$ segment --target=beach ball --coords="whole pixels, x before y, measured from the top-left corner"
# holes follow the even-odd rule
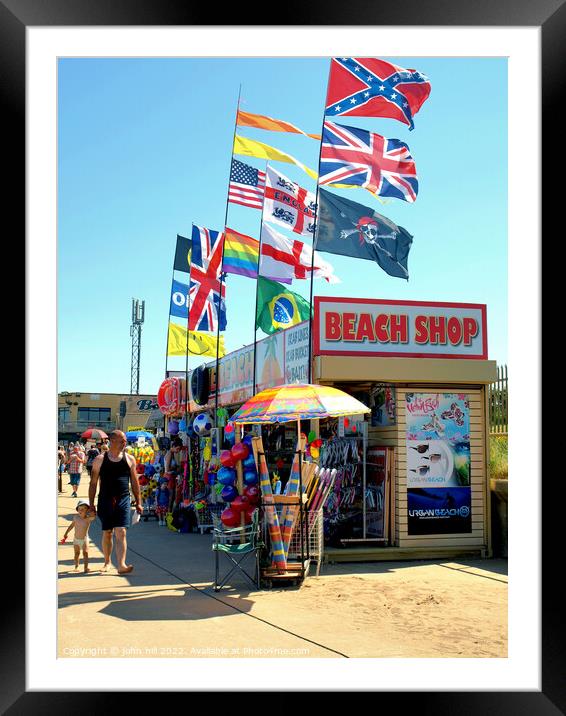
[[[235,441],[235,430],[233,425],[228,424],[224,429],[224,439],[229,445],[233,445]]]
[[[316,440],[316,435],[315,431],[310,431],[307,438],[307,442],[310,443],[311,443]]]
[[[235,466],[235,461],[233,456],[230,450],[223,450],[220,454],[220,461],[223,466],[231,468]]]
[[[187,430],[187,421],[183,418],[179,423],[179,431],[184,432],[188,431]]]
[[[255,511],[256,508],[254,506],[250,506],[250,507],[244,510],[241,514],[245,515],[244,516],[244,520],[245,524],[251,524],[253,520],[253,515]]]
[[[231,468],[221,467],[217,474],[217,478],[218,482],[224,485],[234,485],[236,478],[236,472]]]
[[[231,502],[238,496],[238,492],[234,486],[230,485],[226,485],[222,490],[220,494],[221,497],[224,502]]]
[[[236,511],[241,512],[249,507],[250,507],[249,498],[245,495],[239,495],[235,497],[231,504],[231,509]]]
[[[209,434],[211,429],[213,425],[211,417],[208,413],[204,412],[196,416],[193,422],[192,426],[195,433],[198,437],[204,436]]]
[[[168,431],[170,435],[174,435],[178,434],[179,430],[179,423],[175,420],[171,420],[168,424]]]
[[[244,469],[255,470],[256,468],[255,460],[253,455],[254,454],[250,452],[250,454],[243,461],[243,463]]]
[[[260,498],[260,492],[259,488],[253,485],[244,487],[244,494],[248,499],[251,505],[254,505],[258,503]]]
[[[239,461],[244,460],[248,457],[250,452],[248,447],[245,443],[241,442],[235,444],[231,449],[231,454],[235,462]]]
[[[240,522],[240,513],[235,511],[230,508],[226,508],[221,515],[221,520],[223,524],[227,527],[234,527],[239,526]]]
[[[244,484],[248,486],[256,485],[259,480],[258,476],[256,472],[249,471],[245,471],[243,477]]]
[[[252,434],[246,434],[242,439],[242,443],[245,443],[249,448],[251,453],[252,440],[253,436]]]

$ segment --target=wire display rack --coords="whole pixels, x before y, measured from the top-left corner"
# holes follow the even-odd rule
[[[222,512],[227,506],[225,503],[218,503],[214,504],[208,504],[201,508],[202,509],[195,510],[197,522],[197,527],[202,535],[205,531],[212,531],[214,524],[213,515],[219,519]]]
[[[309,556],[309,567],[311,561],[316,561],[317,565],[316,570],[316,576],[319,576],[324,554],[324,533],[323,508],[306,513],[308,526],[305,531],[308,534],[307,543],[302,549],[300,531],[298,521],[295,524],[289,545],[289,558],[300,558],[302,551],[306,551]]]

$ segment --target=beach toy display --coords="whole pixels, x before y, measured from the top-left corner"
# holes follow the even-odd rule
[[[157,398],[158,407],[164,415],[169,416],[179,415],[185,410],[186,394],[186,383],[184,379],[175,377],[171,377],[166,379],[162,382],[158,391]]]
[[[227,508],[222,512],[221,516],[221,520],[223,524],[227,527],[236,527],[240,525],[240,512]]]
[[[198,437],[202,437],[208,435],[213,426],[213,421],[208,413],[204,412],[197,415],[194,419],[192,425],[194,432]]]
[[[227,444],[233,446],[235,442],[235,429],[233,424],[228,423],[224,429],[224,439]]]
[[[220,462],[222,466],[230,468],[234,466],[236,462],[232,454],[231,450],[223,450],[220,454]]]
[[[234,469],[225,467],[221,467],[218,471],[217,476],[217,480],[220,484],[234,486],[236,479],[236,473]]]

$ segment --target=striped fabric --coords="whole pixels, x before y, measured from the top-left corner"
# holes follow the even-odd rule
[[[264,454],[259,454],[259,461],[260,487],[261,490],[264,512],[268,526],[271,545],[271,555],[273,566],[281,573],[285,572],[287,564],[277,511],[274,503],[270,477]]]
[[[265,173],[238,160],[232,158],[229,188],[229,202],[234,203],[252,208],[262,209],[266,178]]]
[[[291,537],[298,510],[298,505],[287,505],[283,507],[280,519],[280,528],[285,557],[287,558],[288,554]],[[300,463],[298,454],[295,454],[289,479],[286,486],[286,495],[291,496],[298,495],[299,491],[300,481],[299,467]]]
[[[240,233],[226,227],[225,232],[224,254],[222,267],[224,272],[234,274],[245,276],[252,278],[257,278],[257,273],[259,257],[259,241],[252,237]]]

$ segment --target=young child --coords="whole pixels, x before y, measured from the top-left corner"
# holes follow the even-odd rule
[[[88,532],[90,525],[95,518],[94,512],[89,509],[89,503],[79,499],[76,509],[78,514],[74,516],[60,543],[65,544],[68,533],[75,528],[75,535],[73,540],[74,550],[74,567],[73,572],[79,572],[79,563],[81,548],[83,553],[84,571],[86,573],[91,571],[88,566],[88,549],[89,543],[88,536]]]

